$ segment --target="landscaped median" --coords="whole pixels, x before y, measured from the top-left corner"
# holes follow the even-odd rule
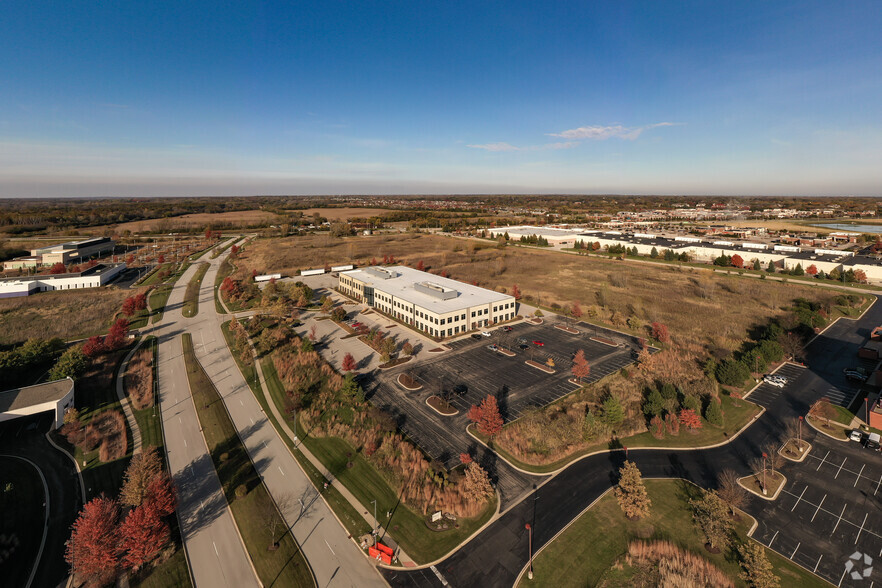
[[[186,318],[195,317],[198,313],[198,298],[202,280],[209,267],[209,264],[202,262],[198,266],[194,275],[191,279],[186,288],[182,311],[182,315]]]
[[[662,438],[655,437],[648,431],[612,440],[599,440],[593,443],[586,444],[578,450],[558,460],[532,463],[517,457],[502,443],[497,440],[492,441],[478,431],[474,425],[469,426],[468,430],[471,435],[492,449],[504,459],[514,466],[522,470],[535,473],[550,473],[563,469],[573,461],[594,453],[625,447],[632,449],[657,448],[682,449],[696,449],[720,444],[728,441],[763,412],[763,408],[744,400],[736,401],[727,396],[721,396],[722,408],[725,415],[724,425],[720,427],[714,426],[702,420],[703,424],[702,428],[692,431],[681,429],[677,435],[669,434]]]
[[[151,291],[149,298],[149,305],[153,313],[153,317],[152,321],[154,324],[158,322],[162,319],[168,298],[175,283],[180,277],[189,267],[190,263],[185,263],[180,266],[178,270],[162,284]]]
[[[191,392],[204,437],[235,520],[261,582],[266,586],[294,586],[303,587],[315,585],[311,570],[292,536],[286,532],[278,541],[278,549],[269,550],[269,525],[263,522],[270,517],[277,517],[276,527],[286,529],[286,525],[253,465],[243,444],[215,387],[203,370],[195,356],[190,335],[186,332],[183,336],[183,353]]]
[[[689,499],[698,497],[699,489],[688,482],[677,480],[648,480],[644,481],[651,503],[650,516],[635,520],[625,517],[612,492],[607,492],[555,538],[544,546],[533,558],[533,580],[528,579],[526,573],[519,578],[518,587],[541,586],[557,587],[571,585],[575,577],[581,585],[610,587],[632,585],[656,585],[652,580],[658,573],[659,566],[649,565],[638,557],[628,557],[631,542],[663,540],[673,541],[678,551],[709,561],[736,585],[743,585],[738,576],[742,569],[736,547],[748,541],[747,534],[754,520],[742,512],[731,537],[732,547],[716,554],[708,552],[704,546],[704,536],[694,524]],[[762,548],[784,586],[797,586],[804,588],[828,586],[823,580],[768,549]],[[674,556],[674,547],[665,555]],[[525,565],[529,554],[524,553]]]

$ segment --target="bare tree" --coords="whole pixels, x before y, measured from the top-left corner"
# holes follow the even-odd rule
[[[724,469],[718,476],[718,488],[717,492],[719,496],[729,507],[734,517],[736,510],[742,508],[746,501],[746,496],[744,488],[739,485],[737,479],[737,474],[731,469]]]
[[[281,538],[276,536],[277,532],[287,528],[283,513],[287,510],[290,509],[296,500],[293,493],[287,492],[278,497],[274,502],[271,498],[264,502],[261,507],[259,513],[260,520],[271,536],[271,541],[269,549],[274,549],[278,547],[278,542]]]

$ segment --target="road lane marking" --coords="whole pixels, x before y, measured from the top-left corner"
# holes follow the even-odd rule
[[[183,441],[186,448],[188,445],[186,439],[183,439]]]
[[[825,494],[821,501],[817,507],[816,511],[810,521],[811,522],[813,522],[816,516],[820,510],[827,495]]]
[[[857,543],[862,532],[868,516],[868,511],[866,514],[865,512],[865,517],[859,530],[856,538],[854,543],[857,544]]]
[[[796,553],[798,549],[801,544],[801,543],[802,542],[798,543],[791,556],[790,557],[791,562]]]
[[[799,503],[801,499],[808,487],[808,485],[807,485],[798,498],[796,502],[792,508],[791,511],[792,512],[794,511],[796,507]]]
[[[217,547],[215,542],[213,541],[214,550],[215,550],[217,556],[219,557],[219,555]]]
[[[249,419],[252,425],[254,425],[254,421],[252,417],[249,417]]]
[[[823,556],[823,553],[819,558],[814,568],[813,573],[816,573],[821,560]]]
[[[860,479],[861,479],[862,473],[866,465],[867,464],[863,464],[855,482],[853,487],[856,487],[857,484]]]
[[[847,457],[845,457],[837,472],[837,473],[834,477],[834,479],[838,478],[839,473],[841,473],[842,468],[847,460]]]
[[[817,471],[819,471],[820,467],[824,464],[826,457],[829,456],[830,451],[828,450],[827,454],[822,458],[821,462],[816,470]]]
[[[279,465],[278,467],[279,471],[281,472],[284,477],[285,475],[285,474],[281,467]]]
[[[835,532],[838,527],[838,526],[842,519],[842,516],[847,505],[847,502],[843,507],[836,524],[830,535],[832,536]]]
[[[778,532],[779,531],[776,531],[771,540],[768,546],[770,549],[772,545],[772,544],[777,536]]]
[[[333,550],[327,540],[325,540],[325,542],[331,552],[334,556],[336,556],[335,552]]]

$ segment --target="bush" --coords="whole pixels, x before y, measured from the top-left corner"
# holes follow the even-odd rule
[[[716,373],[717,379],[721,384],[740,387],[750,375],[749,369],[741,362],[733,359],[726,359],[717,366]]]
[[[718,426],[723,426],[723,414],[720,401],[716,398],[711,398],[705,411],[704,415],[706,420],[713,425]]]
[[[781,361],[783,358],[783,349],[777,341],[773,340],[764,340],[758,347],[759,352],[768,363],[775,363]]]
[[[238,498],[243,498],[247,495],[248,491],[246,486],[244,485],[240,485],[236,487],[235,492],[235,496]]]

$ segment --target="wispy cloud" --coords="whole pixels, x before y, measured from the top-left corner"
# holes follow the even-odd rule
[[[570,141],[568,142],[559,142],[520,147],[504,142],[485,144],[470,144],[466,147],[494,152],[525,151],[532,151],[555,150],[568,149],[576,147],[580,144],[578,141]]]
[[[563,131],[559,133],[549,133],[548,136],[558,137],[566,139],[589,140],[604,140],[615,137],[625,140],[636,140],[644,131],[659,127],[676,126],[681,123],[663,122],[637,127],[626,127],[622,125],[600,126],[590,126],[580,127]]]

